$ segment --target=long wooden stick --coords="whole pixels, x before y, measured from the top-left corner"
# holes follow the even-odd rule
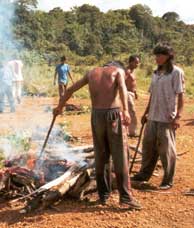
[[[133,166],[137,155],[139,146],[141,141],[143,131],[145,123],[146,122],[144,122],[141,127],[140,132],[140,134],[138,140],[137,145],[135,149],[135,153],[132,161],[131,164],[129,172],[130,174],[132,172]]]
[[[52,129],[57,116],[58,115],[53,115],[53,118],[49,129],[47,133],[47,136],[46,137],[43,145],[40,153],[39,158],[41,157],[43,153],[47,143],[50,133]]]

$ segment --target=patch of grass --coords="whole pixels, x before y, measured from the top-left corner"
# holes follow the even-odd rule
[[[4,164],[3,165],[5,157],[4,156],[3,151],[0,150],[0,168],[3,168]]]
[[[10,142],[12,144],[13,148],[17,149],[15,150],[28,151],[30,148],[30,137],[24,134],[14,134],[7,136],[7,138]]]
[[[45,96],[58,96],[58,87],[53,85],[53,80],[54,76],[55,66],[49,66],[46,64],[39,65],[27,66],[25,68],[24,77],[25,75],[24,87],[27,94]],[[147,92],[150,84],[153,71],[155,69],[155,65],[151,63],[154,61],[151,58],[150,62],[146,62],[142,63],[140,67],[134,72],[137,76],[137,89],[143,92]],[[186,92],[187,96],[192,97],[194,96],[194,83],[193,70],[193,66],[181,66],[185,72]],[[87,72],[93,68],[93,66],[80,65],[78,66],[72,65],[70,64],[72,75],[75,81],[81,78]],[[88,88],[89,87],[85,86],[74,94],[73,96],[79,98],[89,98],[89,93]],[[72,84],[70,79],[69,86]],[[102,65],[101,63],[97,65]]]
[[[186,66],[188,67],[183,67],[185,75],[185,80],[186,90],[186,94],[188,97],[192,97],[193,99],[194,95],[194,81],[193,70],[193,66]]]
[[[26,152],[30,149],[30,144],[31,144],[29,135],[24,132],[23,133],[7,134],[9,135],[0,136],[0,168],[2,168],[4,164],[4,160],[7,159],[8,159],[17,154],[17,155],[22,154]]]
[[[194,106],[192,105],[188,105],[186,104],[184,108],[185,112],[190,113],[188,114],[193,114],[194,112]]]

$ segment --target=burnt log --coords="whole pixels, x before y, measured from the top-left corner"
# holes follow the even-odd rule
[[[20,211],[22,213],[26,213],[31,211],[37,208],[46,208],[49,206],[62,199],[67,192],[69,192],[69,195],[76,196],[81,196],[84,189],[88,184],[90,180],[89,176],[91,172],[87,171],[87,167],[80,167],[74,165],[74,166],[70,167],[63,175],[56,179],[42,186],[38,189],[25,197],[28,198],[27,204],[26,204],[25,208]],[[72,188],[72,191],[69,190]],[[24,197],[21,199],[25,199]]]

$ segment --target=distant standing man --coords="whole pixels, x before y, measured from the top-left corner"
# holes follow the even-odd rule
[[[15,101],[17,100],[18,105],[20,103],[21,103],[22,92],[23,80],[23,76],[22,72],[23,64],[21,60],[17,59],[13,60],[12,60],[8,62],[8,65],[11,67],[13,76],[13,96]]]
[[[58,85],[59,95],[61,99],[64,95],[66,91],[68,82],[68,75],[71,79],[73,83],[73,80],[70,72],[70,68],[68,64],[66,62],[66,58],[67,57],[63,56],[61,58],[61,63],[56,66],[54,77],[54,86],[56,83],[57,75],[58,77]]]
[[[130,184],[128,164],[128,152],[126,128],[130,121],[130,117],[128,112],[127,97],[127,91],[125,83],[125,72],[122,66],[116,62],[117,63],[112,62],[102,67],[97,67],[90,71],[81,79],[67,89],[65,95],[60,100],[58,106],[53,110],[54,115],[60,114],[66,102],[71,96],[76,91],[88,83],[92,106],[92,110],[91,121],[93,138],[95,155],[96,175],[97,186],[99,198],[99,204],[105,205],[111,191],[111,187],[109,173],[106,169],[109,163],[110,154],[112,155],[120,198],[120,202],[123,207],[129,209],[140,209],[141,207],[137,201],[133,198]]]
[[[129,125],[128,134],[131,137],[136,137],[137,135],[137,118],[136,114],[135,107],[134,99],[138,99],[137,93],[136,90],[136,77],[134,73],[134,71],[138,66],[140,62],[140,60],[138,56],[136,55],[132,55],[129,57],[128,64],[126,71],[126,80],[125,80],[128,92],[128,106],[129,112],[131,119],[131,121]]]
[[[5,102],[5,97],[7,97],[9,105],[10,105],[10,110],[11,112],[15,112],[15,105],[12,88],[13,84],[13,77],[11,67],[4,63],[2,67],[1,65],[0,72],[0,113],[2,113],[4,112]]]

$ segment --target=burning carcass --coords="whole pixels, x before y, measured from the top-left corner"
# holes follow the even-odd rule
[[[21,200],[25,202],[25,206],[21,212],[28,212],[38,208],[44,208],[53,204],[63,198],[69,196],[79,199],[86,195],[88,193],[96,190],[93,145],[77,147],[70,147],[64,143],[63,137],[59,134],[53,131],[54,135],[50,138],[49,143],[40,156],[40,153],[36,153],[37,148],[33,149],[34,150],[29,149],[24,153],[9,157],[15,153],[8,152],[9,155],[5,161],[4,167],[0,171],[0,192],[1,198],[8,199],[13,203]],[[40,129],[37,134],[30,139],[31,145],[32,143],[42,145],[42,137]],[[116,183],[114,174],[112,174],[112,187],[116,188],[115,182]],[[114,171],[114,167],[105,167],[110,171]]]
[[[0,195],[6,199],[14,199],[10,202],[14,203],[19,200],[25,201],[25,208],[20,212],[28,212],[34,209],[47,207],[53,204],[67,195],[77,198],[81,198],[85,193],[90,182],[91,175],[94,175],[94,161],[92,157],[90,152],[92,152],[93,148],[92,146],[86,147],[68,148],[67,153],[77,157],[77,161],[72,161],[65,159],[60,159],[56,156],[52,158],[49,154],[52,149],[45,151],[46,157],[38,159],[30,157],[25,154],[11,160],[5,161],[5,166],[0,173]],[[17,165],[20,164],[26,164],[23,168]],[[55,153],[60,152],[56,149]]]

